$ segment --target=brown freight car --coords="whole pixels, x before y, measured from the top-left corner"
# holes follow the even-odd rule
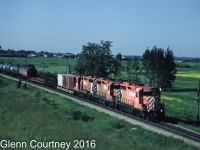
[[[73,94],[74,92],[74,91],[76,84],[76,80],[77,76],[76,75],[66,74],[59,74],[57,75],[58,83],[57,88],[63,91]]]
[[[38,77],[30,77],[29,80],[33,82],[39,83],[40,84],[44,84],[45,83],[45,79]]]

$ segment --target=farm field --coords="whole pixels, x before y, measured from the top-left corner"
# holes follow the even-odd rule
[[[12,141],[24,141],[28,142],[32,140],[41,141],[63,141],[72,142],[75,140],[95,140],[95,148],[89,147],[84,149],[91,149],[100,150],[104,149],[115,150],[140,149],[169,150],[167,149],[180,150],[178,149],[187,150],[198,149],[181,141],[169,137],[165,137],[160,135],[143,129],[137,126],[132,125],[126,122],[114,118],[104,114],[80,105],[67,99],[38,89],[28,85],[25,89],[23,83],[21,88],[17,88],[17,82],[6,79],[0,76],[0,94],[4,96],[0,96],[0,139],[8,139]],[[25,149],[32,149],[28,147]],[[20,147],[15,149],[21,149]]]
[[[161,94],[161,98],[165,105],[166,111],[166,115],[173,118],[175,122],[179,124],[194,130],[200,132],[200,127],[195,125],[196,124],[197,110],[197,101],[195,98],[197,97],[197,93],[195,90],[194,92],[188,91],[184,91],[182,92],[162,92]],[[174,83],[174,88],[187,88],[198,88],[198,86],[200,78],[200,63],[178,63],[181,64],[186,65],[192,67],[190,68],[177,68],[177,78]]]
[[[183,91],[185,92],[161,92],[161,100],[164,104],[166,109],[166,115],[175,123],[180,124],[196,131],[200,132],[200,127],[196,126],[195,125],[196,118],[197,114],[197,101],[193,99],[195,99],[197,95],[197,92]],[[5,58],[5,57],[1,59],[6,62],[11,62],[17,64],[17,63],[22,64],[26,64],[26,60],[28,65],[29,64],[35,64],[36,68],[41,72],[46,71],[53,73],[68,73],[67,63],[69,63],[73,68],[75,65],[77,60],[73,59],[47,58],[26,58],[13,58]],[[176,75],[177,77],[174,83],[173,87],[177,89],[184,88],[196,88],[198,87],[198,83],[200,79],[200,63],[188,62],[178,62],[177,64],[180,66],[187,66],[187,68],[185,68],[181,67],[177,68],[177,73]],[[145,83],[145,77],[141,76],[143,83]],[[46,66],[44,70],[44,68],[43,64],[44,62]],[[125,74],[125,72],[122,73]]]
[[[43,72],[60,73],[67,73],[68,69],[67,66],[68,62],[73,68],[75,66],[76,62],[76,60],[74,59],[55,58],[38,58],[28,58],[8,57],[4,57],[0,60],[4,62],[9,62],[15,64],[34,64],[36,68],[39,72]]]

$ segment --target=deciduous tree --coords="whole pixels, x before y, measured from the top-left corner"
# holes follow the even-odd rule
[[[78,74],[83,75],[91,75],[103,77],[107,77],[109,75],[110,67],[112,64],[113,60],[110,48],[111,46],[111,42],[109,41],[102,41],[98,44],[94,43],[88,43],[87,45],[83,45],[81,55],[76,66],[76,71],[77,69]]]
[[[167,88],[172,86],[172,82],[175,80],[176,76],[175,77],[176,71],[176,67],[175,60],[173,55],[173,51],[168,48],[165,52],[163,48],[157,48],[155,45],[152,49],[152,50],[147,49],[144,53],[143,56],[143,64],[145,72],[146,80],[147,78],[147,83],[148,85],[157,87],[162,88]]]

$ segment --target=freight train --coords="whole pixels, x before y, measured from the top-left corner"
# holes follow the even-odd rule
[[[37,71],[33,65],[25,66],[14,65],[12,64],[0,63],[0,72],[8,74],[34,82],[69,93],[109,107],[131,114],[150,121],[161,121],[164,117],[164,107],[162,103],[161,105],[160,98],[160,93],[159,89],[154,87],[144,86],[143,85],[126,82],[112,81],[114,80],[99,77],[89,76],[83,76],[67,74],[57,74],[57,78],[48,77],[46,76],[40,77],[37,75]]]

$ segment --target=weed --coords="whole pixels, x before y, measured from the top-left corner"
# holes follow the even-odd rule
[[[87,122],[94,119],[94,118],[91,117],[87,115],[82,113],[83,112],[77,111],[73,111],[72,110],[71,115],[74,120],[81,120],[85,122]]]
[[[17,88],[21,88],[21,85],[22,83],[20,79],[17,83]]]

